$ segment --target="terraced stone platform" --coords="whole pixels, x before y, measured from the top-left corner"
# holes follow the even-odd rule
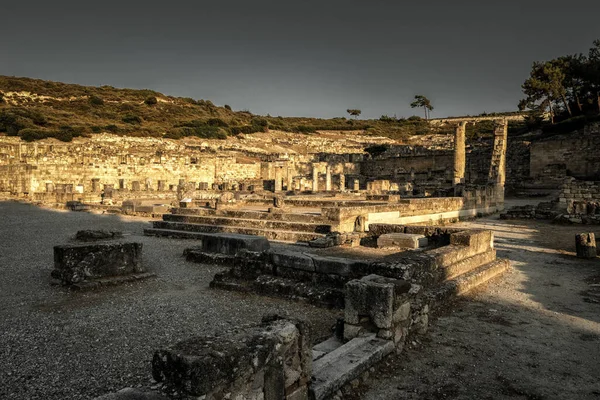
[[[153,221],[153,228],[144,230],[146,235],[195,239],[199,237],[193,233],[235,233],[249,235],[263,236],[270,240],[289,242],[306,242],[318,238],[323,237],[332,230],[331,225],[327,223],[327,219],[319,215],[276,212],[233,210],[218,210],[203,208],[175,208],[172,214],[163,214],[163,221]]]

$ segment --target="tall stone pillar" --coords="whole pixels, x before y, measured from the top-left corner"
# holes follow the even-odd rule
[[[342,192],[344,192],[346,188],[346,183],[345,176],[342,172],[339,176],[339,190]]]
[[[313,168],[312,173],[313,177],[312,182],[312,190],[313,192],[317,192],[319,189],[319,181],[318,183],[319,175],[318,170],[315,164],[313,164]]]
[[[331,179],[331,168],[328,164],[326,167],[326,191],[330,191],[332,190]]]
[[[499,211],[504,209],[504,189],[506,177],[506,163],[507,141],[507,136],[508,124],[506,118],[496,124],[494,131],[494,141],[489,173],[489,182],[495,185],[496,193],[496,207]]]
[[[353,185],[353,190],[355,191],[359,191],[360,189],[360,183],[358,179],[355,179]]]
[[[294,190],[293,168],[292,168],[288,166],[287,171],[287,190],[290,191]]]
[[[465,183],[465,172],[466,158],[465,149],[466,127],[467,122],[463,121],[458,124],[456,128],[454,140],[454,156],[453,179],[453,184],[454,186]]]
[[[282,190],[282,178],[283,180],[282,173],[282,168],[280,167],[276,167],[275,172],[275,180],[274,191],[277,192],[281,192]]]

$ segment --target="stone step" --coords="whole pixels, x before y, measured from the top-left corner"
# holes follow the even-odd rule
[[[228,272],[216,274],[214,278],[210,283],[210,287],[226,290],[253,293],[272,297],[283,298],[296,301],[300,301],[322,307],[343,309],[344,305],[344,294],[343,289],[331,287],[319,284],[303,282],[271,275],[259,275],[256,279],[250,280],[241,279],[231,276]]]
[[[246,227],[251,228],[282,230],[304,232],[308,232],[321,233],[325,234],[331,232],[331,225],[317,224],[301,222],[293,222],[277,220],[253,219],[232,217],[220,216],[190,215],[170,214],[164,214],[162,220],[171,222],[194,223],[210,225]]]
[[[242,227],[198,224],[191,224],[163,221],[153,221],[153,229],[145,229],[144,232],[146,236],[164,236],[180,238],[201,239],[200,235],[193,236],[193,233],[237,233],[241,234],[263,236],[270,240],[288,242],[306,242],[321,237],[325,234],[302,232]]]
[[[482,265],[470,271],[445,282],[439,288],[435,290],[434,296],[438,302],[441,301],[448,300],[455,296],[464,294],[471,290],[483,285],[490,280],[500,275],[508,270],[510,266],[510,262],[506,259],[496,259],[495,261]]]
[[[479,266],[493,262],[496,258],[496,250],[492,249],[483,253],[477,254],[471,257],[462,260],[444,268],[444,276],[445,280],[450,280],[460,275],[465,274]]]
[[[323,356],[313,363],[313,371],[312,382],[310,390],[313,399],[318,400],[329,398],[338,390],[347,383],[357,378],[372,366],[394,350],[394,346],[393,341],[376,338],[375,333],[368,335],[359,337],[352,340]]]
[[[254,219],[261,220],[282,221],[321,224],[328,224],[328,219],[325,217],[318,214],[280,213],[271,213],[260,211],[236,210],[230,210],[226,209],[218,210],[203,208],[176,208],[172,209],[172,214],[185,215],[214,216],[220,216],[234,218]]]
[[[315,345],[312,349],[313,358],[313,362],[321,358],[327,354],[332,352],[340,347],[344,344],[341,339],[334,335],[322,342]]]

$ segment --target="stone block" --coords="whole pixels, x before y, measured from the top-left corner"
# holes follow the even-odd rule
[[[362,317],[368,317],[375,327],[379,329],[391,329],[393,325],[394,313],[397,308],[397,297],[399,298],[401,294],[407,293],[410,289],[410,283],[405,281],[382,277],[377,275],[370,275],[358,280],[354,280],[346,284],[345,313],[345,321],[350,324],[359,324]]]
[[[211,398],[274,399],[306,399],[301,396],[312,374],[312,352],[309,346],[310,340],[307,326],[303,322],[268,317],[259,325],[241,330],[237,329],[214,336],[192,338],[178,343],[169,348],[156,351],[152,361],[152,373],[155,380],[164,383],[169,387],[184,395]]]
[[[209,253],[218,253],[230,255],[235,255],[238,251],[245,250],[253,252],[260,252],[268,250],[270,247],[269,241],[265,237],[261,236],[248,235],[231,233],[202,233],[199,237],[201,244],[191,249],[198,250]]]
[[[270,253],[271,263],[277,267],[279,266],[296,269],[306,271],[315,272],[315,266],[313,260],[310,256],[301,253],[290,251],[282,250],[278,250]]]
[[[476,253],[483,252],[493,248],[493,241],[494,239],[493,232],[489,230],[470,230],[466,231],[456,232],[450,235],[450,244],[460,246],[468,246],[473,249]]]
[[[92,400],[168,400],[168,398],[155,392],[151,391],[132,388],[125,388],[116,392],[97,397]]]
[[[396,247],[414,249],[428,246],[428,239],[423,235],[418,234],[400,233],[388,233],[380,236],[377,240],[377,246],[381,248],[382,247]]]
[[[77,240],[86,242],[87,241],[106,240],[110,240],[123,237],[123,233],[120,231],[93,230],[81,230],[76,233],[75,239]]]
[[[110,243],[76,244],[59,245],[54,247],[54,270],[51,275],[68,285],[97,278],[116,276],[138,273],[146,271],[142,265],[142,243],[124,243],[112,242]]]

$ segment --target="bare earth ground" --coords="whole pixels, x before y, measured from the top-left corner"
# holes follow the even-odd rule
[[[265,313],[277,313],[309,320],[313,325],[316,336],[327,336],[341,313],[282,300],[210,289],[208,284],[221,268],[186,262],[182,255],[183,250],[194,242],[142,236],[142,229],[150,224],[139,219],[71,212],[60,212],[12,202],[0,202],[0,399],[88,399],[126,387],[153,386],[150,361],[155,350],[196,335],[213,334],[245,324],[257,323]],[[159,277],[141,282],[84,293],[72,292],[50,284],[50,272],[53,266],[53,245],[68,243],[78,229],[118,229],[128,234],[127,239],[143,242],[143,261],[149,271],[156,273]]]
[[[493,217],[459,225],[494,229],[498,256],[512,260],[513,270],[480,291],[457,303],[433,322],[427,335],[414,338],[401,355],[390,357],[372,373],[369,387],[358,389],[349,397],[367,399],[525,399],[530,400],[553,399],[600,399],[600,304],[586,294],[590,282],[599,283],[600,258],[588,261],[576,259],[574,252],[574,234],[581,232],[600,232],[599,226],[561,226],[539,221],[504,221]]]

